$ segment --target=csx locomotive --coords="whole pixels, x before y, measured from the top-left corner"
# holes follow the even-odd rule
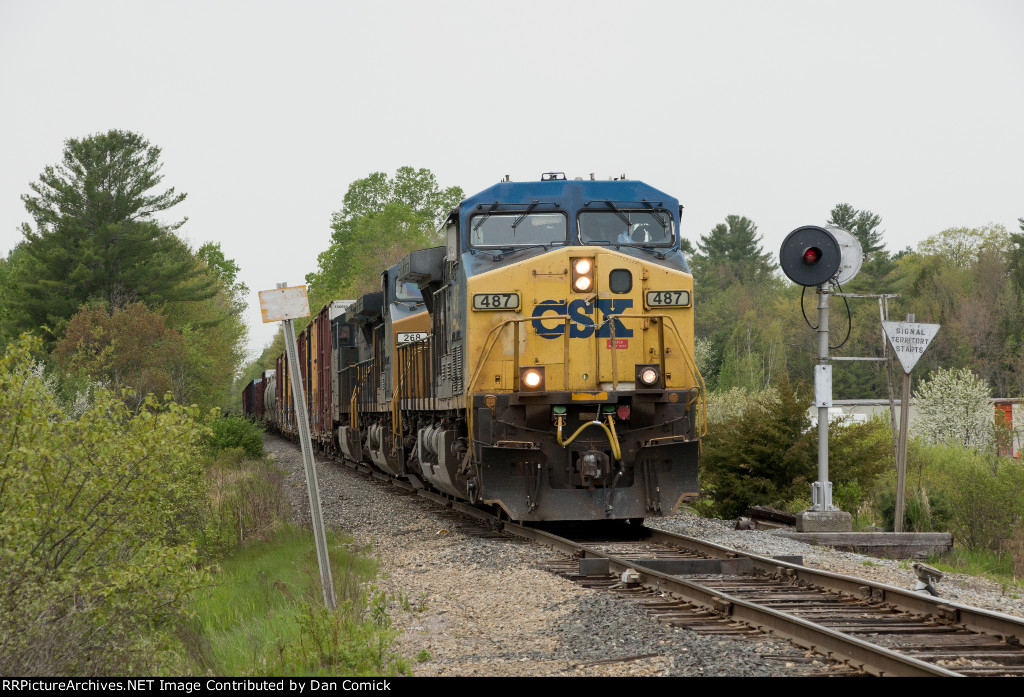
[[[636,180],[568,180],[560,173],[551,173],[534,182],[503,181],[463,201],[443,223],[445,246],[415,251],[381,274],[381,291],[325,306],[299,338],[299,353],[314,438],[323,449],[457,499],[497,507],[515,521],[638,519],[672,513],[684,496],[697,494],[698,449],[704,428],[704,386],[693,359],[693,281],[680,247],[678,201]],[[275,369],[246,388],[245,409],[288,435],[297,430],[284,356]]]

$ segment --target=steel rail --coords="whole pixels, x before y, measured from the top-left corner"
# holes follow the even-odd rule
[[[816,651],[832,658],[840,658],[869,673],[880,676],[897,676],[916,677],[933,676],[960,677],[959,673],[916,659],[777,610],[761,606],[696,583],[644,568],[635,562],[604,553],[592,547],[541,530],[505,523],[504,528],[506,532],[531,539],[569,554],[579,554],[584,557],[608,559],[610,568],[619,574],[631,569],[638,574],[642,585],[678,596],[760,630],[766,630],[808,649]],[[774,560],[767,560],[774,562],[773,567],[783,566],[801,568]]]
[[[787,570],[786,575],[803,582],[830,590],[869,598],[887,603],[897,609],[917,614],[935,616],[968,630],[990,635],[997,635],[1012,642],[1024,639],[1024,619],[989,610],[968,606],[949,600],[873,581],[810,568],[733,549],[698,539],[649,528],[650,540],[667,544],[684,545],[714,558],[727,558],[739,555],[752,559],[755,568],[772,574],[781,568]]]

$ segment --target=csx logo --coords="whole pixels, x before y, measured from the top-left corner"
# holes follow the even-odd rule
[[[569,338],[588,338],[595,334],[594,306],[581,299],[568,302],[552,300],[546,300],[537,304],[532,314],[532,324],[538,335],[544,338],[552,339],[563,336],[565,324],[563,319],[549,320],[546,325],[542,317],[547,313],[558,315],[568,315],[571,320]],[[633,307],[632,299],[596,299],[596,306],[601,315],[600,323],[611,315],[621,314]],[[597,331],[596,337],[612,338],[612,324],[614,324],[614,337],[619,338],[633,337],[633,331],[629,329],[618,319],[612,319],[611,322],[604,322]]]

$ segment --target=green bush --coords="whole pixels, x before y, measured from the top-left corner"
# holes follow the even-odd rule
[[[211,453],[216,454],[224,450],[234,448],[242,448],[247,456],[260,459],[265,453],[263,445],[263,429],[252,421],[245,418],[234,416],[220,416],[210,421],[209,426],[211,433],[208,442]]]
[[[921,438],[909,442],[906,480],[904,529],[919,531],[947,531],[953,533],[956,546],[974,552],[987,551],[998,555],[1009,553],[1024,523],[1024,468],[1021,461],[976,450],[972,447],[954,443],[929,444]],[[885,485],[875,497],[875,509],[889,529],[893,527],[895,503],[895,473],[890,473],[886,478]]]
[[[913,487],[906,491],[904,501],[904,511],[903,530],[911,532],[948,531],[949,510],[948,501],[943,491],[921,487]],[[895,529],[895,513],[896,491],[894,484],[877,493],[875,507],[882,520],[882,526],[891,531]]]
[[[806,492],[808,477],[813,475],[813,455],[806,432],[809,426],[806,405],[786,385],[775,395],[761,395],[747,405],[736,420],[711,424],[702,446],[701,472],[702,486],[713,491],[713,512],[723,517],[735,517],[742,514],[748,506],[756,504],[775,505],[792,498],[799,492]]]
[[[752,505],[766,505],[782,508],[805,508],[810,505],[810,484],[817,479],[817,430],[810,427],[806,401],[783,384],[777,392],[765,393],[746,404],[739,416],[709,425],[709,433],[703,444],[701,467],[702,487],[712,492],[714,514],[724,517],[737,517]],[[831,423],[829,431],[829,474],[834,490],[834,503],[846,510],[855,511],[865,503],[879,476],[892,464],[893,456],[888,427],[879,420],[864,424]]]
[[[890,426],[878,418],[863,424],[831,423],[829,430],[829,477],[833,484],[833,502],[836,507],[851,513],[856,513],[867,504],[873,491],[883,474],[894,469],[895,465]],[[817,452],[817,431],[811,434],[813,452]],[[812,479],[816,479],[816,466]]]
[[[30,353],[39,342],[27,339],[10,346],[0,361],[0,675],[64,675],[141,674],[152,672],[153,629],[179,621],[190,592],[208,582],[208,575],[198,568],[194,539],[203,525],[206,497],[200,448],[205,433],[193,410],[147,398],[136,414],[127,409],[122,399],[99,389],[87,409],[75,419],[66,413],[38,374],[33,373]]]
[[[926,453],[930,458],[925,477],[934,481],[948,501],[948,528],[957,542],[969,549],[983,549],[999,553],[1004,545],[1003,541],[1012,539],[1024,521],[1024,467],[1019,460],[978,452],[968,447],[957,445],[936,445],[927,447]]]

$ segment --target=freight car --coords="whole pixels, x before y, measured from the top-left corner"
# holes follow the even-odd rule
[[[680,247],[678,201],[638,181],[572,181],[552,172],[537,182],[501,182],[462,202],[443,223],[444,246],[415,251],[381,274],[381,291],[365,295],[338,312],[321,311],[299,339],[301,369],[321,447],[451,497],[498,508],[514,521],[639,519],[671,513],[684,496],[697,494],[697,460],[704,427],[704,387],[693,356],[693,281]],[[274,376],[264,376],[268,419],[285,434],[294,430],[286,363],[281,357]]]

